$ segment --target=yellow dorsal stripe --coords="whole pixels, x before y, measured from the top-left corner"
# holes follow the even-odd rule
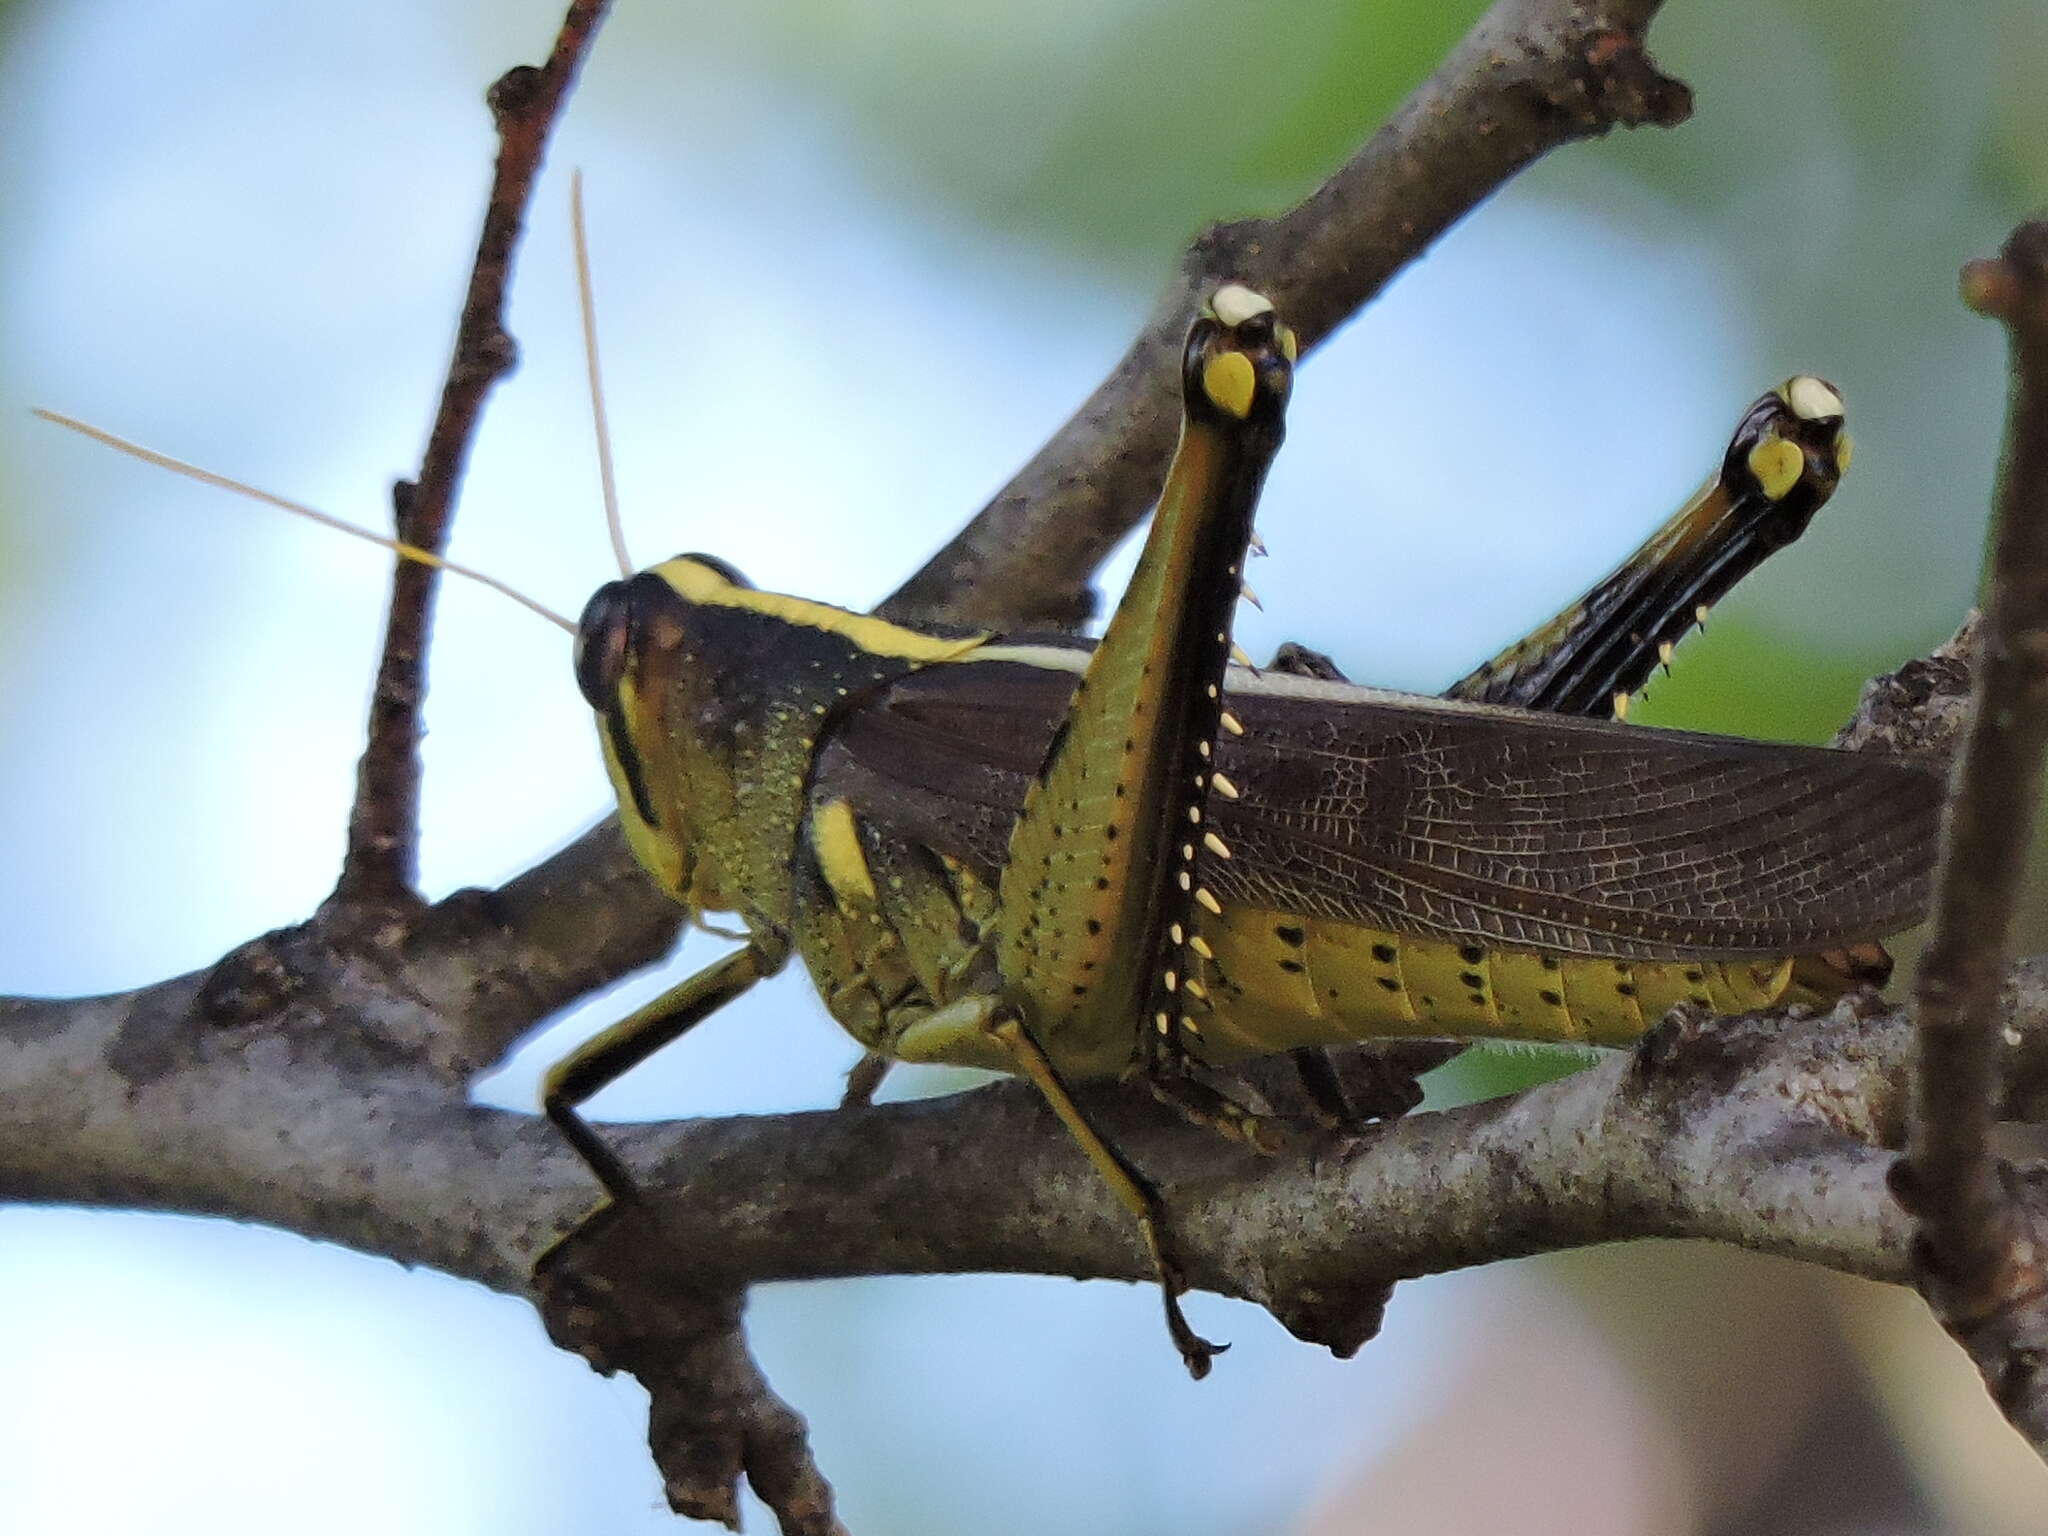
[[[704,563],[682,556],[651,568],[685,600],[696,604],[749,610],[780,621],[840,635],[871,654],[919,662],[957,661],[990,638],[985,632],[957,638],[932,636],[874,617],[822,603],[736,585]]]

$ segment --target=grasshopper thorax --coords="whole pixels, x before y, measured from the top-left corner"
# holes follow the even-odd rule
[[[693,911],[737,911],[758,926],[780,931],[788,922],[788,865],[800,835],[814,753],[842,714],[920,665],[955,659],[982,643],[980,633],[939,637],[831,606],[753,588],[725,562],[690,553],[599,589],[587,605],[578,628],[575,668],[578,685],[595,716],[628,843],[659,885]]]

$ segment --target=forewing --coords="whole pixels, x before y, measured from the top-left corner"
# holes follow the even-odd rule
[[[1232,673],[1230,705],[1245,733],[1217,742],[1217,765],[1240,797],[1211,800],[1210,823],[1232,855],[1208,864],[1205,877],[1220,900],[1402,932],[1631,960],[1806,953],[1880,938],[1915,923],[1926,905],[1943,775],[1929,763],[1571,719],[1241,671]],[[864,820],[958,857],[988,880],[999,866],[1015,816],[1076,678],[1071,652],[1027,648],[1030,659],[946,663],[906,677],[843,722],[819,763],[820,784],[855,801]]]

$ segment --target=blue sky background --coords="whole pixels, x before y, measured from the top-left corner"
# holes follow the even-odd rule
[[[415,465],[447,348],[491,151],[482,86],[552,36],[553,4],[261,6],[242,0],[43,0],[0,15],[0,674],[10,722],[0,736],[0,990],[65,994],[146,984],[310,911],[333,880],[386,574],[378,555],[71,440],[25,416],[43,403],[350,517],[381,521],[389,481]],[[568,255],[566,169],[585,170],[623,504],[637,555],[716,549],[764,585],[862,607],[881,597],[1027,456],[1117,356],[1186,233],[1205,218],[1279,207],[1385,112],[1472,8],[1286,3],[1252,33],[1241,9],[1170,0],[1001,7],[912,4],[621,7],[557,141],[513,294],[523,368],[493,403],[457,520],[454,552],[571,613],[611,571],[598,509]],[[1745,402],[1793,370],[1831,376],[1850,398],[1856,471],[1813,535],[1728,606],[1657,704],[1689,722],[1813,737],[1848,708],[1858,680],[1945,635],[1971,591],[2002,398],[1996,333],[1953,303],[1954,272],[2048,187],[2026,61],[2048,62],[2048,28],[2029,5],[1674,4],[1657,51],[1702,92],[1694,127],[1567,150],[1460,227],[1306,368],[1261,522],[1271,551],[1240,633],[1254,655],[1301,637],[1376,683],[1435,689],[1598,577],[1699,481]],[[1256,1311],[1198,1297],[1196,1325],[1236,1344],[1209,1384],[1185,1382],[1143,1288],[993,1278],[770,1288],[755,1301],[756,1341],[774,1380],[807,1413],[856,1531],[1344,1531],[1359,1488],[1394,1530],[1471,1529],[1489,1489],[1507,1489],[1514,1529],[1691,1530],[1702,1506],[1654,1402],[1545,1271],[1517,1266],[1404,1287],[1385,1337],[1350,1365],[1308,1351]],[[644,1398],[549,1349],[522,1304],[275,1233],[168,1219],[0,1210],[0,1495],[22,1532],[670,1530],[642,1445]],[[590,823],[607,796],[561,635],[487,593],[450,590],[436,635],[423,868],[429,894],[505,878]],[[601,1098],[620,1117],[823,1106],[855,1052],[791,973]],[[1558,1340],[1526,1446],[1459,1445],[1460,1476],[1399,1503],[1401,1449],[1509,1338]],[[522,1109],[565,1044],[716,950],[695,938],[678,959],[532,1040],[479,1093]],[[1597,1499],[1521,1496],[1544,1469],[1577,1458]],[[2036,1515],[2048,1494],[2002,1470],[1969,1478]]]

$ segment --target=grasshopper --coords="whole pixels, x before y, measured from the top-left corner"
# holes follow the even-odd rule
[[[737,912],[742,946],[589,1041],[547,1075],[542,1105],[616,1204],[633,1199],[633,1178],[577,1106],[797,955],[832,1013],[877,1061],[950,1062],[1029,1078],[1137,1221],[1156,1265],[1170,1336],[1198,1378],[1217,1350],[1184,1321],[1169,1214],[1158,1189],[1087,1118],[1070,1084],[1132,1075],[1193,1118],[1270,1152],[1277,1129],[1216,1073],[1257,1056],[1292,1052],[1319,1119],[1346,1122],[1341,1088],[1312,1047],[1378,1038],[1451,1037],[1626,1045],[1680,1002],[1723,1013],[1833,995],[1889,974],[1880,939],[1915,922],[1927,900],[1943,774],[1931,764],[1622,725],[1628,700],[1741,575],[1803,531],[1850,463],[1841,396],[1821,379],[1797,376],[1752,404],[1704,489],[1588,594],[1434,699],[1349,685],[1318,657],[1257,671],[1230,641],[1259,488],[1282,438],[1296,343],[1265,298],[1226,284],[1191,327],[1183,357],[1183,429],[1138,566],[1101,640],[919,629],[752,587],[722,560],[688,553],[599,589],[574,627],[491,577],[158,454],[51,411],[41,415],[176,472],[239,491],[491,586],[576,633],[575,680],[593,711],[628,844],[658,885],[691,913]]]
[[[1216,1350],[1185,1322],[1168,1210],[1153,1183],[1092,1125],[1070,1085],[1135,1075],[1195,1117],[1262,1145],[1268,1128],[1217,1072],[1257,1056],[1380,1037],[1454,1036],[1624,1045],[1684,1001],[1723,1013],[1765,1006],[1796,988],[1836,993],[1886,967],[1878,941],[1917,920],[1927,896],[1941,778],[1929,765],[1623,725],[1609,719],[1741,573],[1802,530],[1849,462],[1840,395],[1818,379],[1799,377],[1759,400],[1739,425],[1718,476],[1632,559],[1555,619],[1435,700],[1249,666],[1230,641],[1258,492],[1281,439],[1297,344],[1268,301],[1234,283],[1216,290],[1185,342],[1182,432],[1137,569],[1099,642],[914,628],[752,587],[721,560],[686,554],[598,590],[577,625],[575,678],[594,714],[627,841],[659,886],[692,913],[738,913],[742,946],[585,1044],[547,1077],[543,1106],[617,1202],[633,1195],[631,1174],[577,1109],[592,1094],[798,956],[836,1019],[877,1058],[985,1067],[1029,1078],[1137,1221],[1153,1257],[1172,1339],[1198,1378]]]

